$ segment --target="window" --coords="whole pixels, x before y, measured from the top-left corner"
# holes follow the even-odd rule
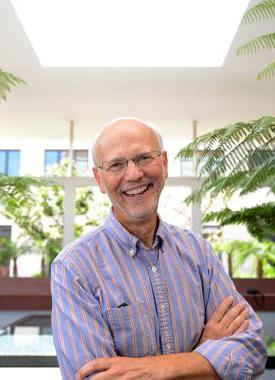
[[[180,160],[180,164],[181,176],[184,176],[191,177],[195,176],[196,171],[194,159],[192,158],[181,158]]]
[[[12,176],[17,176],[19,175],[20,165],[20,151],[18,150],[0,150],[0,173]]]
[[[74,150],[73,153],[74,161],[77,173],[77,174],[82,175],[83,175],[87,174],[88,168],[88,150]],[[67,150],[46,150],[45,153],[45,170],[48,165],[59,164],[61,160],[69,155],[69,151]]]

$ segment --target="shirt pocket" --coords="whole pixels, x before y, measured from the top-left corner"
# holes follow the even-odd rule
[[[148,310],[145,304],[138,303],[140,304],[126,306],[118,308],[114,308],[106,310],[105,313],[113,338],[116,352],[118,356],[133,357],[141,357],[149,355],[157,355],[157,346],[154,319]]]

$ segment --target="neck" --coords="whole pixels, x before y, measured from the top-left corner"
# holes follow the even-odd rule
[[[127,221],[123,220],[122,220],[116,216],[120,223],[133,235],[143,242],[144,245],[148,248],[152,248],[155,239],[155,235],[157,228],[158,222],[158,218],[156,214],[154,217],[147,220],[135,221],[132,222],[128,220]]]

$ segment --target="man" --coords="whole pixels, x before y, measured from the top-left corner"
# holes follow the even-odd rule
[[[108,194],[112,204],[112,210],[102,226],[66,247],[52,265],[52,287],[53,307],[52,320],[54,339],[59,363],[63,379],[82,379],[89,376],[96,380],[137,379],[253,379],[263,372],[266,359],[266,352],[263,342],[261,323],[253,311],[240,296],[207,242],[198,235],[163,222],[157,214],[158,201],[168,174],[167,154],[163,149],[160,135],[145,123],[132,118],[116,119],[105,127],[94,144],[93,153],[95,165],[93,172],[101,191]]]

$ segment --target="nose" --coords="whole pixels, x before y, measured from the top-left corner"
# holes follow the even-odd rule
[[[126,169],[126,171],[124,176],[126,180],[131,181],[135,181],[143,177],[144,174],[142,170],[131,160],[129,160],[128,165]]]

